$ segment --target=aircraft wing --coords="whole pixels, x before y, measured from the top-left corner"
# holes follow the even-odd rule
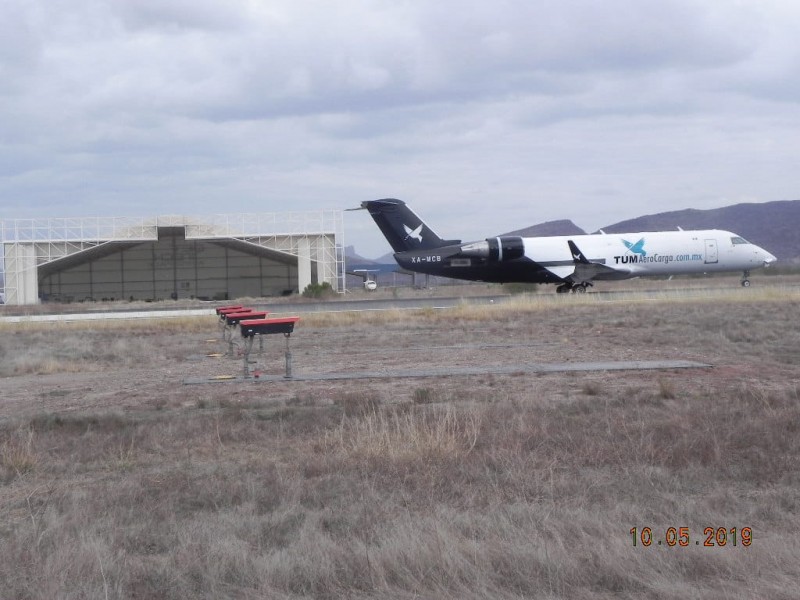
[[[569,277],[575,282],[588,282],[595,279],[618,278],[623,274],[627,275],[628,271],[624,270],[615,269],[599,263],[590,262],[585,264],[581,263],[575,265],[573,274]]]
[[[542,266],[548,271],[563,280],[567,280],[569,278],[574,274],[575,270],[575,265],[563,265],[551,266],[546,264]]]
[[[604,279],[606,278],[611,279],[629,274],[627,270],[617,269],[607,266],[602,262],[589,260],[572,240],[567,240],[572,257],[572,264],[562,264],[544,267],[549,271],[558,277],[566,281],[571,281],[576,283],[585,282],[589,282],[597,278]]]

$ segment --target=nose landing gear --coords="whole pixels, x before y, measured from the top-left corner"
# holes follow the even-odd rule
[[[750,280],[749,282],[750,272],[747,270],[743,272],[743,276],[741,282],[742,287],[750,287]]]

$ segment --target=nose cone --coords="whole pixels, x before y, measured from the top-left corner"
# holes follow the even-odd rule
[[[769,267],[769,266],[777,261],[777,258],[773,255],[765,250],[762,249],[760,253],[765,267]]]

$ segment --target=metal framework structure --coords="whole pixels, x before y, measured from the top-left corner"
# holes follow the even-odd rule
[[[303,259],[309,263],[307,269],[310,278],[310,261],[316,262],[318,280],[327,282],[340,293],[345,291],[343,214],[339,209],[301,212],[238,214],[224,214],[205,216],[191,216],[171,215],[145,218],[129,217],[97,217],[0,220],[0,246],[3,256],[5,302],[16,305],[38,293],[37,272],[40,267],[54,261],[114,243],[158,241],[160,228],[184,228],[186,240],[218,240],[231,239],[298,257],[301,272]]]

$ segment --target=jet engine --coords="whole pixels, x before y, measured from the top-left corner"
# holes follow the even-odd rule
[[[508,261],[520,258],[524,255],[524,244],[521,237],[500,237],[488,238],[484,241],[474,242],[461,246],[460,256],[489,259],[487,260],[491,262],[499,262]]]

